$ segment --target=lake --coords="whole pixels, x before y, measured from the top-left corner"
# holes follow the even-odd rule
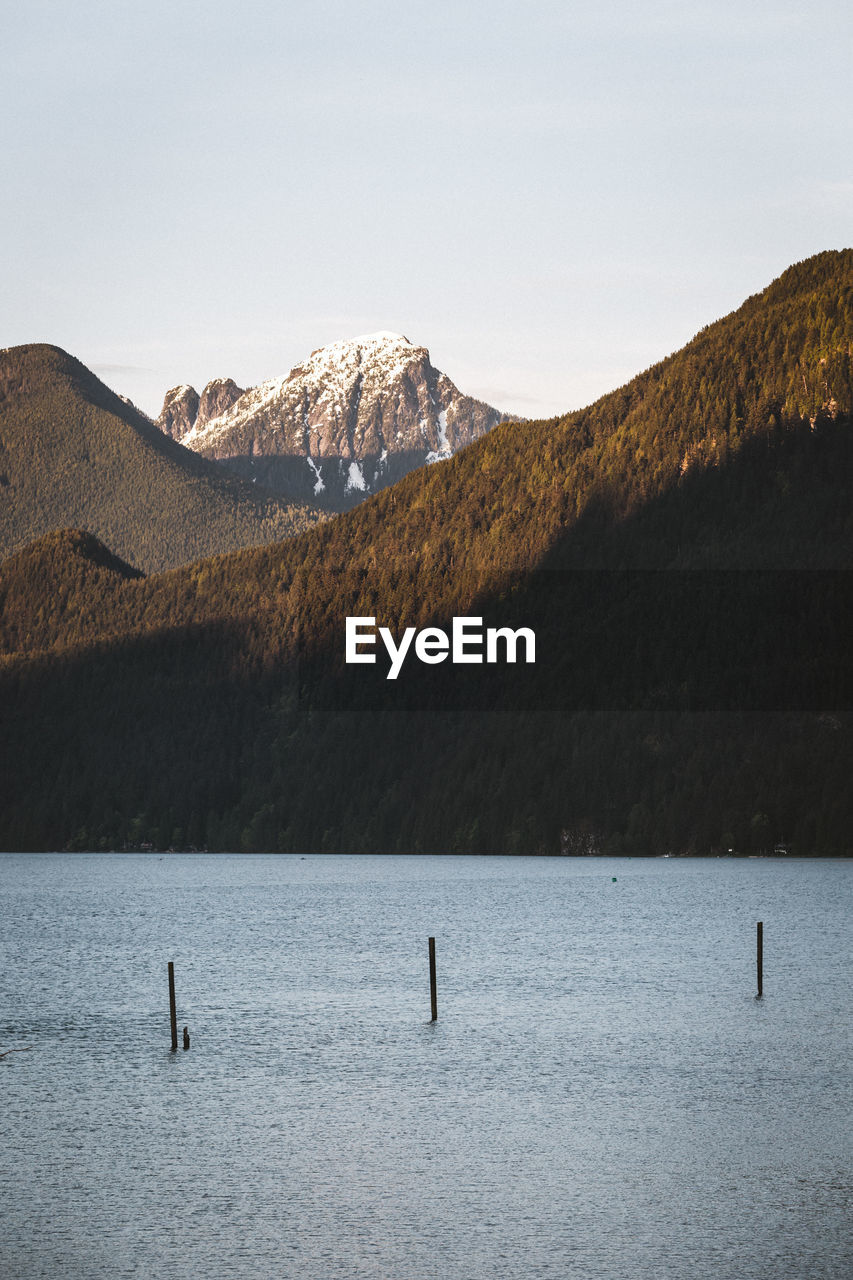
[[[0,1164],[0,1274],[20,1280],[36,1277],[286,1277],[295,1280],[566,1280],[843,1280],[853,1275],[851,1097],[851,879],[853,863],[827,860],[0,854],[0,1051],[29,1048],[0,1059],[3,1146]],[[191,1049],[171,1053],[167,963],[175,964],[179,1028],[189,1027]],[[431,1023],[427,939],[436,937],[439,1018]],[[755,933],[764,927],[764,996],[756,1001]]]

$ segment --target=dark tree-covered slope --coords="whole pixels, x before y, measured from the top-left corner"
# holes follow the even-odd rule
[[[0,351],[0,549],[4,554],[50,531],[70,526],[84,528],[132,564],[153,572],[216,553],[284,538],[316,522],[317,514],[308,508],[288,504],[237,479],[165,437],[151,422],[110,390],[77,360],[54,346],[33,344]]]
[[[352,512],[283,544],[221,557],[148,579],[136,579],[72,536],[25,550],[0,570],[7,658],[0,673],[7,747],[1,840],[6,847],[168,844],[253,849],[702,852],[766,850],[781,842],[801,853],[851,851],[850,593],[852,441],[853,253],[843,250],[800,263],[736,312],[704,330],[686,348],[588,409],[548,422],[500,427],[453,459],[409,477]],[[481,615],[492,625],[532,626],[538,635],[535,667],[408,666],[396,683],[385,680],[385,667],[344,667],[344,618],[365,613],[390,626],[441,624],[460,613]],[[32,567],[51,557],[59,589]]]

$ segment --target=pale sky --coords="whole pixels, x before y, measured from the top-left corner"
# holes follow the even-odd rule
[[[674,350],[802,257],[853,244],[853,10],[847,0],[791,4],[761,0],[541,2],[302,0],[167,0],[30,0],[4,9],[0,55],[1,190],[0,347],[45,340],[64,347],[151,414],[157,414],[167,387],[229,375],[244,387],[285,373],[321,344],[379,330],[395,330],[424,346],[462,391],[531,418],[581,407]]]

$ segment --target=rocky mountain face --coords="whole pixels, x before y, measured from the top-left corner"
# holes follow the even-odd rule
[[[241,393],[230,379],[210,383],[200,397],[189,385],[168,392],[158,422],[161,429],[201,455],[225,462],[237,472],[293,499],[311,501],[328,509],[341,510],[397,480],[416,467],[445,459],[507,417],[487,404],[462,394],[450,379],[431,364],[428,350],[398,334],[382,332],[321,347],[288,374]]]
[[[194,388],[185,384],[170,389],[166,394],[161,412],[156,424],[170,437],[180,441],[196,427],[201,428],[231,407],[245,393],[231,378],[217,378],[208,383],[200,396]]]

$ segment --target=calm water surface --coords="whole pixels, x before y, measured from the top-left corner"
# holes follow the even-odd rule
[[[628,1280],[848,1280],[853,1272],[851,1236],[851,863],[830,861],[533,859],[128,855],[0,855],[0,1050],[32,1046],[0,1060],[0,1274],[4,1277],[292,1277],[296,1280],[531,1280],[538,1277]],[[191,1028],[191,1051],[171,1054],[166,962],[175,961],[179,1024]],[[430,1024],[426,938],[437,938],[440,1020]],[[764,999],[755,1001],[755,921],[764,920]]]

